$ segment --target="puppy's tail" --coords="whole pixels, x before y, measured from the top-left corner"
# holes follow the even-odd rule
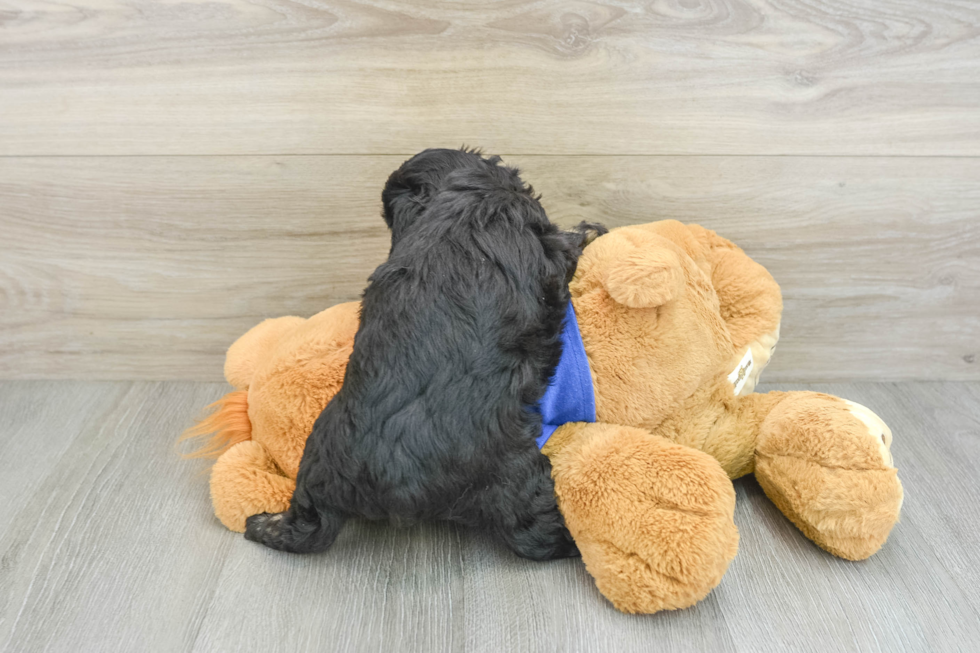
[[[578,225],[570,230],[581,235],[582,241],[580,247],[584,248],[598,238],[608,233],[608,228],[604,225],[600,223],[594,223],[583,221]]]
[[[246,520],[245,538],[277,550],[295,553],[313,553],[325,551],[333,544],[346,520],[346,516],[334,511],[319,512],[312,508],[305,509],[292,507],[298,503],[295,492],[290,509],[284,512],[274,514],[264,513],[250,516]]]
[[[251,425],[248,415],[247,389],[240,389],[229,393],[205,408],[208,413],[199,420],[196,425],[186,430],[178,440],[178,445],[186,440],[204,438],[197,449],[180,455],[187,458],[216,458],[236,444],[251,439]]]

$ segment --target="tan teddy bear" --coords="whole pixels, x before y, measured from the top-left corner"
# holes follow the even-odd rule
[[[702,227],[666,221],[615,229],[586,247],[569,290],[591,373],[597,422],[559,426],[542,450],[551,459],[558,503],[598,588],[620,611],[648,613],[691,606],[718,584],[737,550],[738,533],[733,521],[735,495],[730,480],[753,472],[768,496],[806,536],[831,553],[852,560],[867,558],[881,547],[899,516],[903,493],[889,449],[892,433],[871,410],[836,397],[812,392],[752,393],[777,343],[782,304],[779,288],[768,272],[730,242]],[[220,454],[211,473],[211,492],[216,515],[230,530],[243,531],[247,515],[287,510],[305,440],[321,410],[340,387],[358,321],[356,302],[333,307],[307,320],[292,316],[264,321],[236,341],[228,351],[224,375],[236,390],[217,402],[215,411],[187,435],[215,434],[204,453]]]

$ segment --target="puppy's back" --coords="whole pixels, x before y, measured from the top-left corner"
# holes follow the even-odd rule
[[[341,396],[357,432],[349,456],[360,465],[358,483],[372,486],[380,504],[372,507],[387,516],[412,514],[417,518],[439,516],[468,487],[487,483],[515,457],[540,456],[533,444],[541,419],[527,408],[538,401],[562,353],[559,336],[580,236],[561,233],[550,221],[528,187],[513,184],[510,175],[490,174],[478,168],[453,172],[412,226],[395,243],[388,261],[377,269],[363,298],[361,322]],[[439,515],[425,514],[431,508]]]
[[[550,223],[530,188],[524,185],[516,171],[472,152],[437,150],[416,155],[392,175],[383,195],[385,218],[392,230],[391,258],[377,269],[363,297],[361,321],[342,388],[321,414],[306,445],[288,512],[250,517],[245,536],[274,548],[296,551],[321,551],[330,546],[346,519],[353,515],[405,523],[423,519],[453,519],[490,528],[518,555],[538,560],[573,555],[576,549],[556,505],[548,460],[538,451],[534,440],[541,430],[540,415],[530,409],[540,398],[561,354],[560,333],[569,298],[567,286],[586,233],[563,233]]]

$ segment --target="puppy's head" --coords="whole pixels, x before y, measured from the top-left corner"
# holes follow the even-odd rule
[[[414,225],[436,194],[448,185],[470,187],[474,185],[488,184],[488,188],[503,189],[530,195],[532,191],[522,181],[517,170],[501,165],[499,156],[483,157],[477,150],[427,149],[409,159],[390,175],[382,192],[383,216],[392,233],[393,244]]]
[[[492,223],[519,230],[530,229],[540,239],[549,260],[559,265],[558,277],[567,283],[574,272],[577,260],[585,246],[608,231],[603,225],[584,222],[571,230],[562,231],[550,221],[532,187],[524,183],[517,169],[503,165],[499,156],[483,157],[478,150],[427,149],[409,159],[390,175],[382,194],[383,216],[392,233],[392,250],[404,236],[423,224],[453,216],[452,222],[476,227],[483,240],[493,238],[487,226]],[[484,243],[488,253],[494,249],[492,241]]]

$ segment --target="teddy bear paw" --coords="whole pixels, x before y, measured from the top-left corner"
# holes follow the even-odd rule
[[[733,520],[735,496],[731,481],[715,459],[700,451],[674,443],[640,429],[610,425],[586,425],[588,435],[553,459],[556,492],[567,524],[577,542],[584,561],[602,594],[620,610],[630,613],[647,613],[687,607],[704,598],[720,581],[737,551],[738,533]]]
[[[295,482],[281,475],[273,461],[263,446],[253,441],[245,441],[234,445],[219,457],[212,469],[210,482],[212,501],[216,516],[229,530],[243,533],[246,528],[246,518],[261,513],[275,513],[288,509]]]
[[[880,417],[868,408],[855,402],[844,399],[848,411],[864,424],[867,428],[867,437],[871,438],[875,446],[879,450],[883,464],[894,469],[894,460],[890,450],[893,440],[893,435],[891,430]]]
[[[837,556],[852,560],[865,559],[880,549],[898,519],[903,499],[903,491],[891,453],[892,433],[885,423],[869,409],[853,402],[818,393],[794,392],[781,401],[763,423],[756,451],[755,475],[767,495],[788,518],[814,543]]]

